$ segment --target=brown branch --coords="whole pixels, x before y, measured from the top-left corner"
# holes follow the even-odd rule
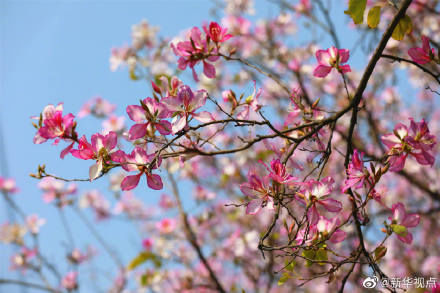
[[[405,62],[413,65],[417,67],[426,73],[427,73],[430,75],[440,84],[440,79],[438,74],[436,74],[425,67],[411,60],[387,54],[382,54],[381,57],[393,60],[394,61],[401,62]]]
[[[179,212],[184,228],[185,234],[187,238],[188,242],[189,242],[196,252],[199,258],[208,272],[211,279],[214,283],[218,291],[224,293],[226,292],[216,275],[214,271],[211,267],[203,253],[201,248],[197,241],[196,236],[188,220],[187,214],[184,210],[180,197],[178,187],[173,175],[172,175],[167,168],[168,177],[171,183],[172,190],[176,201]]]
[[[0,285],[15,285],[30,288],[48,292],[55,293],[61,293],[61,291],[57,289],[55,289],[38,284],[28,282],[19,280],[7,279],[0,279]]]

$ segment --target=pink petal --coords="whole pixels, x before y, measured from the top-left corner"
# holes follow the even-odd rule
[[[165,120],[161,120],[160,122],[155,124],[156,128],[159,132],[159,133],[163,135],[167,135],[171,133],[172,131],[172,127],[171,123]]]
[[[351,67],[348,65],[342,65],[338,67],[340,68],[338,69],[340,69],[342,73],[346,73],[351,72]]]
[[[411,244],[413,240],[412,234],[408,232],[404,237],[399,235],[397,235],[398,239],[403,242],[407,244]]]
[[[163,184],[160,176],[156,174],[146,174],[147,178],[147,185],[152,189],[156,190],[160,190],[163,188]]]
[[[203,62],[203,71],[206,77],[214,79],[216,75],[216,72],[215,67],[211,64],[204,61]]]
[[[330,237],[330,241],[333,243],[337,243],[341,242],[345,239],[346,235],[346,232],[341,230],[335,230],[337,231],[333,232],[332,236]]]
[[[320,200],[317,202],[324,206],[328,211],[333,212],[338,212],[342,210],[342,203],[336,200],[329,198],[324,200]]]
[[[97,178],[100,174],[103,168],[102,161],[98,161],[96,164],[92,165],[89,169],[89,177],[90,181],[92,181]]]
[[[255,200],[251,200],[247,205],[246,210],[246,214],[250,214],[253,215],[257,213],[261,210],[261,206],[263,201],[263,199],[253,199]]]
[[[145,119],[145,111],[141,106],[137,105],[128,105],[126,109],[127,113],[131,120],[132,120],[136,122],[143,122]]]
[[[149,124],[135,124],[130,128],[129,133],[129,139],[132,140],[138,139],[143,137],[146,135],[147,131],[147,125]]]
[[[429,62],[430,62],[430,60],[429,55],[428,55],[424,52],[422,48],[412,48],[408,50],[408,53],[413,60],[414,61],[419,64],[425,64]]]
[[[252,198],[259,198],[262,194],[258,191],[253,188],[250,183],[246,182],[240,185],[240,189],[244,195],[248,196]]]
[[[126,176],[121,183],[121,189],[125,191],[131,190],[135,188],[138,184],[142,173],[137,174],[139,175],[134,175]]]
[[[349,57],[349,50],[347,49],[340,49],[339,51],[340,63],[346,63],[348,61]]]
[[[60,158],[63,159],[64,159],[65,156],[72,150],[74,143],[73,143],[69,145],[63,150],[62,151],[60,154]]]
[[[329,63],[330,56],[327,50],[317,50],[315,54],[317,59],[318,63],[322,65],[328,65]]]
[[[313,205],[308,211],[307,216],[310,223],[310,225],[316,225],[318,223],[319,219],[319,214],[317,210],[316,205]]]
[[[196,113],[192,113],[192,116],[197,120],[203,123],[207,123],[215,120],[211,114],[212,113],[210,113],[206,111],[201,111],[203,112]]]
[[[172,129],[173,134],[175,134],[183,129],[186,125],[186,116],[182,116],[180,119],[173,124]]]
[[[411,228],[411,227],[415,227],[419,224],[420,220],[420,216],[417,214],[409,214],[408,213],[401,223],[404,226]]]
[[[390,165],[390,169],[389,170],[393,172],[397,172],[401,171],[404,167],[407,156],[407,154],[402,154],[398,156],[395,155],[390,157],[389,161]]]
[[[314,76],[317,77],[323,78],[327,76],[330,72],[332,68],[333,67],[322,65],[318,65],[315,69],[313,73]]]
[[[115,148],[117,144],[117,134],[115,132],[111,131],[107,134],[105,142],[105,147],[107,150],[111,150]]]

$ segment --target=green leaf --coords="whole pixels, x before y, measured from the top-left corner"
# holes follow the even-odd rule
[[[160,267],[161,266],[161,262],[158,256],[150,252],[145,251],[140,253],[129,263],[128,267],[127,265],[127,270],[132,270],[142,264],[149,260],[151,260],[156,268]]]
[[[369,10],[367,19],[367,23],[370,28],[376,28],[378,25],[380,21],[381,11],[381,7],[379,6],[375,6]]]
[[[295,265],[296,264],[295,261],[290,261],[286,260],[287,264],[286,265],[286,270],[290,272],[293,272]]]
[[[283,285],[286,281],[290,279],[290,275],[287,273],[283,273],[283,274],[280,278],[278,282],[278,286],[279,286]]]
[[[302,252],[302,256],[303,256],[308,259],[306,261],[306,266],[308,267],[312,265],[314,263],[310,260],[315,260],[316,252],[312,250],[305,250]]]
[[[129,75],[131,79],[137,81],[135,80],[139,80],[139,78],[136,74],[134,69],[130,69],[129,74]]]
[[[412,23],[411,18],[407,15],[405,15],[399,22],[394,30],[392,34],[392,38],[399,41],[403,40],[405,34],[409,34],[412,30]]]
[[[393,224],[390,226],[393,232],[400,236],[405,237],[407,234],[407,230],[405,226],[399,225],[397,224]]]
[[[387,251],[387,248],[384,246],[379,246],[375,249],[374,253],[376,262],[377,261],[378,261],[383,257],[384,257]]]
[[[316,253],[315,259],[321,261],[327,261],[328,259],[327,250],[325,249],[319,249]],[[320,265],[325,265],[325,263],[317,263]]]
[[[363,23],[363,20],[364,12],[366,8],[367,0],[350,0],[348,10],[344,11],[344,13],[350,16],[353,20],[355,24],[359,24]]]

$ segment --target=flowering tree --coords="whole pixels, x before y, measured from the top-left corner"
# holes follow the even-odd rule
[[[36,277],[30,280],[0,279],[0,284],[15,284],[53,292],[77,292],[90,281],[80,273],[84,263],[93,261],[96,250],[76,247],[64,212],[71,209],[91,232],[107,257],[114,262],[112,281],[105,284],[109,292],[290,292],[302,291],[333,292],[364,292],[367,276],[380,283],[381,289],[396,292],[404,288],[439,293],[440,261],[439,230],[437,218],[440,208],[440,171],[436,162],[440,114],[438,108],[440,76],[440,13],[438,0],[351,0],[344,4],[352,35],[362,35],[351,47],[365,47],[365,66],[358,68],[351,62],[354,49],[341,48],[340,35],[329,7],[323,0],[273,1],[282,11],[273,17],[253,23],[247,16],[253,12],[252,0],[230,0],[218,4],[225,14],[221,20],[198,24],[174,39],[158,36],[158,29],[145,21],[133,27],[131,47],[113,48],[110,59],[112,71],[126,66],[133,81],[148,81],[144,97],[130,97],[125,107],[129,120],[114,115],[116,106],[100,97],[87,102],[76,116],[60,104],[47,106],[34,119],[34,144],[49,142],[65,145],[59,156],[93,161],[76,180],[50,173],[51,166],[40,165],[31,176],[37,179],[45,201],[59,211],[70,242],[66,260],[70,269],[63,271],[45,257],[44,247],[38,247],[39,229],[45,224],[44,215],[24,214],[14,179],[0,178],[0,188],[6,201],[18,215],[17,221],[4,223],[0,229],[0,240],[19,249],[11,258],[11,268]],[[141,226],[137,251],[117,251],[115,240],[101,238],[98,227],[86,215],[88,209],[94,213],[96,221],[108,221],[122,215],[132,224]],[[291,37],[298,26],[302,30],[318,31],[330,38],[332,45],[326,48],[313,37],[300,44],[291,42]],[[159,215],[153,215],[141,199],[151,190],[165,190],[158,202]],[[81,118],[89,114],[104,121],[90,138],[82,133]],[[108,178],[114,198],[93,189],[94,181]],[[79,197],[74,181],[90,181],[90,188]],[[411,81],[418,92],[406,94],[400,89],[407,79]],[[397,278],[408,279],[407,288],[392,282]],[[190,201],[195,208],[189,211],[182,201]]]

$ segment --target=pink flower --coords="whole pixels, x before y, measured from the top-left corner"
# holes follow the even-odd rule
[[[349,58],[349,50],[345,49],[338,49],[332,46],[332,47],[326,50],[318,50],[316,53],[316,57],[318,61],[318,65],[313,72],[313,76],[322,78],[327,76],[333,68],[337,69],[339,73],[344,73],[351,72],[351,69],[349,65],[341,65],[347,62]]]
[[[222,28],[219,24],[215,22],[211,22],[208,29],[205,24],[204,26],[203,24],[203,28],[206,34],[210,39],[216,43],[223,42],[224,42],[231,38],[232,36],[231,34],[227,34],[227,30],[226,28]]]
[[[77,279],[78,275],[78,272],[74,271],[70,272],[68,272],[63,278],[61,281],[61,287],[62,287],[67,290],[71,291],[72,290],[76,290],[78,287],[78,283]]]
[[[66,189],[63,182],[55,179],[51,177],[45,177],[39,182],[38,187],[44,191],[43,199],[46,203],[50,203],[56,200],[56,206],[62,207],[71,203],[72,201],[68,196],[75,194],[77,190],[76,184],[70,184]]]
[[[274,181],[278,183],[283,184],[287,183],[293,180],[299,179],[289,174],[287,174],[286,167],[281,163],[279,159],[275,159],[271,161],[270,168],[265,164],[261,162],[266,168],[270,173],[268,176]]]
[[[433,165],[435,161],[435,157],[432,153],[434,147],[436,143],[436,137],[430,134],[429,129],[423,118],[421,122],[414,122],[413,118],[410,118],[410,128],[400,123],[395,126],[394,133],[386,134],[381,137],[382,142],[389,148],[388,153],[388,161],[390,165],[390,171],[394,171],[397,172],[403,169],[406,159],[409,155],[413,156],[420,165]]]
[[[167,135],[171,133],[171,123],[163,119],[169,117],[169,112],[164,104],[158,102],[150,97],[143,99],[142,106],[136,105],[129,105],[126,110],[131,120],[135,121],[137,123],[130,128],[129,133],[129,139],[133,140],[141,138],[147,135],[148,130],[148,126],[158,130],[160,134]]]
[[[333,190],[334,181],[331,177],[327,177],[319,181],[311,179],[303,183],[299,183],[300,187],[301,186],[299,195],[300,199],[305,201],[306,205],[308,206],[308,210],[307,215],[311,225],[317,225],[320,215],[317,209],[317,204],[325,208],[327,211],[335,213],[342,211],[342,203],[336,200],[328,197]]]
[[[14,179],[12,178],[4,178],[0,176],[0,190],[1,192],[10,193],[17,193],[19,190],[16,185],[16,183]]]
[[[166,219],[162,219],[160,222],[156,223],[156,227],[161,234],[168,234],[172,233],[175,229],[177,225],[177,223],[175,219],[164,218]]]
[[[212,48],[208,48],[207,41],[202,38],[202,33],[197,27],[193,27],[190,32],[188,36],[190,40],[177,43],[176,47],[172,42],[171,47],[175,55],[180,57],[178,61],[178,68],[181,70],[185,70],[188,65],[191,69],[193,74],[194,81],[198,81],[198,78],[194,68],[195,65],[201,61],[202,61],[203,65],[203,71],[205,75],[209,78],[215,78],[216,72],[215,67],[206,61],[214,62],[218,60],[217,49],[216,47]]]
[[[413,239],[412,234],[408,232],[407,228],[411,228],[415,227],[419,224],[420,220],[420,216],[417,214],[409,214],[407,213],[403,204],[399,202],[399,203],[393,205],[392,208],[393,216],[388,218],[392,221],[390,227],[391,225],[392,230],[396,233],[399,240],[407,244],[411,244]]]
[[[38,130],[32,141],[36,144],[40,144],[47,141],[49,139],[55,139],[54,144],[58,144],[60,139],[71,141],[76,139],[77,135],[74,130],[75,126],[74,115],[70,113],[64,116],[62,115],[63,109],[63,104],[61,103],[55,107],[51,105],[46,106],[40,116],[41,117],[33,117],[38,120]],[[60,157],[63,158],[70,150],[73,146],[74,142],[73,141],[70,145],[61,152]]]
[[[34,214],[33,214],[26,217],[26,225],[29,230],[32,234],[38,234],[39,232],[39,228],[45,224],[46,222],[47,221],[43,218],[39,218],[38,215]]]
[[[110,103],[106,100],[101,97],[95,97],[84,104],[77,115],[78,118],[82,118],[88,115],[92,114],[98,117],[106,117],[110,115],[116,109],[115,105]]]
[[[340,221],[339,218],[335,217],[330,220],[323,216],[320,216],[318,223],[316,225],[317,231],[325,235],[331,235],[329,240],[333,243],[337,243],[341,242],[345,239],[346,235],[346,232],[336,228],[340,225]]]
[[[408,49],[408,53],[412,59],[414,61],[419,64],[425,64],[429,62],[434,59],[435,53],[435,51],[433,47],[432,50],[429,43],[429,39],[426,36],[422,35],[422,48],[418,47]]]
[[[352,156],[352,161],[349,165],[347,171],[347,178],[344,182],[344,185],[341,192],[345,193],[349,189],[354,187],[357,188],[361,188],[364,184],[366,180],[370,177],[368,170],[364,168],[363,161],[363,153],[358,154],[358,150],[355,149]]]
[[[203,90],[199,90],[194,93],[189,86],[185,85],[181,85],[178,89],[177,93],[177,97],[171,96],[162,99],[162,103],[165,104],[169,111],[173,112],[172,116],[178,115],[179,119],[173,123],[172,127],[172,131],[174,134],[185,128],[187,124],[190,115],[197,120],[203,123],[209,122],[215,120],[210,113],[206,111],[195,113],[196,110],[205,105],[207,97],[207,93]]]
[[[168,195],[166,194],[162,194],[160,198],[159,205],[162,209],[167,210],[175,207],[175,203],[173,199]]]
[[[121,190],[127,191],[135,188],[138,184],[141,176],[145,173],[147,180],[147,185],[151,188],[155,190],[159,190],[163,188],[163,184],[160,176],[156,174],[152,174],[150,170],[156,169],[160,166],[161,162],[160,156],[152,165],[152,162],[155,156],[154,154],[147,155],[146,151],[140,147],[136,147],[129,156],[121,151],[115,152],[114,160],[119,162],[126,171],[139,171],[138,175],[130,175],[125,177],[121,183]]]
[[[92,135],[91,144],[87,141],[85,136],[81,137],[78,143],[78,149],[74,149],[70,151],[74,157],[81,159],[86,160],[92,159],[97,160],[96,164],[92,165],[89,170],[89,177],[91,181],[97,178],[101,173],[105,165],[110,161],[112,153],[117,144],[117,135],[115,132],[111,132],[106,135],[96,134]]]
[[[95,249],[94,248],[89,246],[86,253],[81,252],[78,248],[73,249],[71,253],[67,256],[70,262],[74,263],[75,264],[80,264],[90,259],[97,253]]]
[[[107,119],[102,122],[103,132],[103,133],[107,133],[113,131],[118,133],[122,133],[125,128],[125,123],[124,125],[125,119],[125,117],[121,116],[110,115]]]
[[[11,257],[11,265],[10,269],[13,270],[20,269],[22,273],[26,273],[25,272],[31,265],[31,261],[37,254],[38,250],[36,249],[30,249],[24,246],[23,246],[19,252],[15,254]]]
[[[255,113],[261,109],[262,105],[258,103],[258,99],[261,94],[262,91],[261,87],[257,92],[256,87],[256,81],[254,81],[254,90],[252,94],[245,99],[244,109],[239,113],[237,114],[237,118],[239,119],[248,120],[250,116],[251,110]]]
[[[153,244],[153,240],[150,238],[146,238],[142,240],[142,247],[146,250],[148,251],[152,249]]]
[[[80,198],[79,205],[82,208],[86,208],[91,207],[94,211],[96,215],[97,220],[102,220],[107,218],[110,217],[110,204],[106,199],[99,191],[95,190],[91,190],[89,191],[88,191]]]
[[[249,172],[247,178],[248,176],[248,182],[242,183],[240,187],[241,192],[252,199],[247,205],[246,212],[247,214],[251,214],[253,215],[259,212],[262,208],[267,206],[269,209],[273,209],[273,199],[270,194],[269,181],[269,177],[265,176],[261,178],[253,172]]]

